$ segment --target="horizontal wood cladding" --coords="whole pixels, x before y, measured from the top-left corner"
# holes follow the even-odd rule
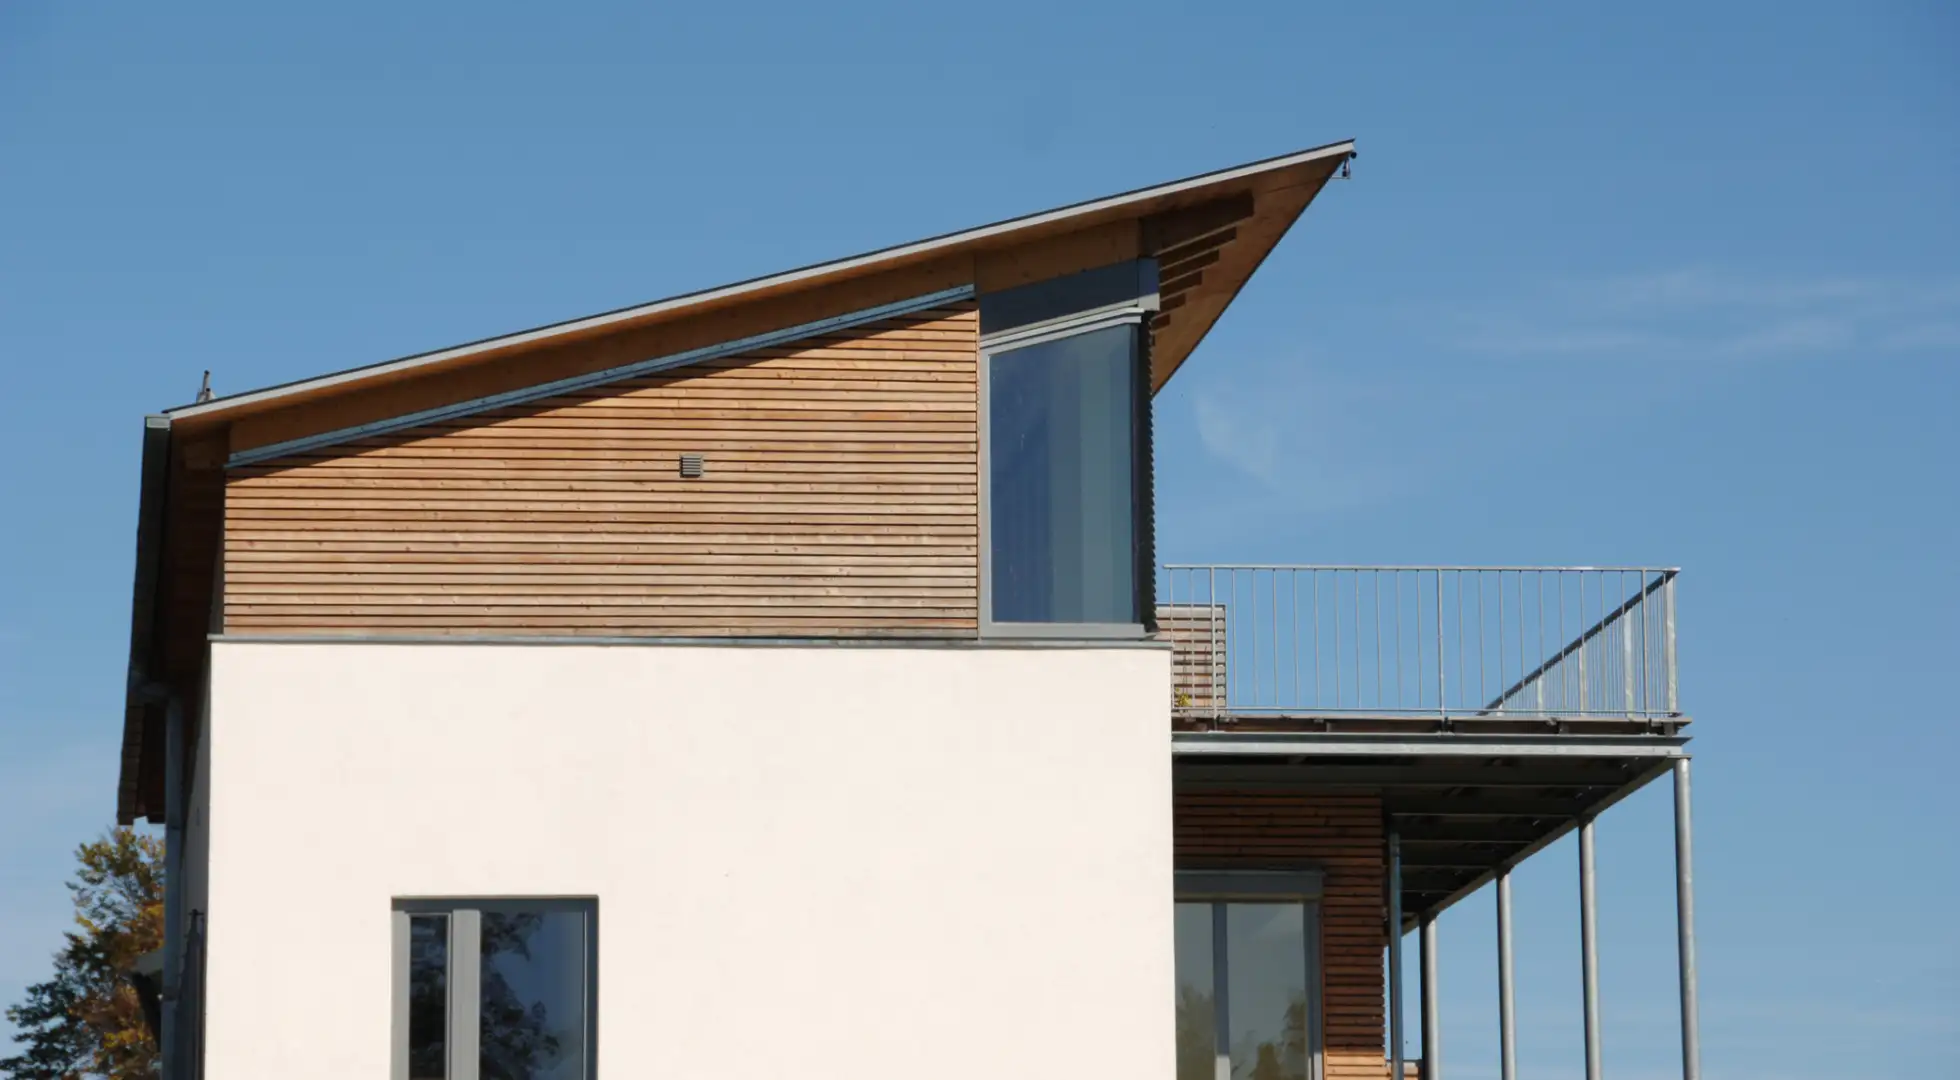
[[[1380,1080],[1385,1071],[1383,957],[1385,946],[1385,843],[1380,796],[1370,794],[1327,795],[1243,791],[1179,791],[1174,806],[1175,853],[1179,869],[1289,869],[1317,867],[1326,874],[1321,916],[1326,1076],[1329,1080]]]
[[[961,636],[978,631],[977,317],[972,304],[959,304],[631,380],[233,469],[225,491],[225,628],[231,632],[701,636]],[[681,477],[682,453],[704,455],[703,476]]]

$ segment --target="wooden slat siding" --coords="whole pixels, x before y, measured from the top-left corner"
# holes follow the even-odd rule
[[[1380,1080],[1385,1069],[1383,986],[1385,846],[1380,798],[1376,795],[1213,791],[1182,791],[1175,796],[1175,855],[1179,869],[1287,869],[1316,866],[1326,873],[1322,918],[1323,981],[1327,1080]]]
[[[230,632],[703,636],[965,636],[978,632],[977,317],[973,304],[961,304],[755,352],[231,470],[225,499],[225,618]],[[677,457],[692,450],[707,458],[703,478],[681,479]]]
[[[1172,644],[1173,678],[1173,717],[1180,726],[1209,724],[1214,709],[1224,706],[1227,671],[1226,626],[1224,605],[1188,604],[1162,604],[1157,607],[1158,634]]]

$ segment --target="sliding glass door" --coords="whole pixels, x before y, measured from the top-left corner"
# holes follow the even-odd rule
[[[1289,877],[1236,883],[1216,882],[1239,894],[1180,889],[1175,918],[1177,1080],[1318,1080],[1321,1019],[1318,965],[1318,883]]]

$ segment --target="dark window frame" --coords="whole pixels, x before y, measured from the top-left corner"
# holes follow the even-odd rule
[[[598,970],[598,903],[596,897],[481,897],[397,898],[392,904],[391,1000],[392,1004],[390,1062],[392,1080],[409,1080],[409,1054],[411,917],[439,915],[447,919],[446,984],[445,1080],[480,1080],[481,921],[484,914],[575,913],[584,918],[583,1067],[578,1074],[585,1080],[596,1079]]]
[[[1155,261],[1137,260],[980,297],[983,330],[979,352],[979,433],[980,633],[982,638],[1143,639],[1155,631],[1154,489],[1151,411],[1150,319],[1157,309]],[[992,365],[994,356],[1122,325],[1135,326],[1131,470],[1132,488],[1131,548],[1135,579],[1132,590],[1136,620],[1125,622],[1049,622],[1003,621],[994,619],[994,559],[992,499]],[[994,329],[987,329],[989,314],[996,306],[1008,314]],[[1104,301],[1097,306],[1068,311],[1086,300]]]
[[[1306,1059],[1308,1080],[1320,1080],[1325,1075],[1326,1025],[1325,955],[1322,925],[1325,875],[1318,867],[1284,871],[1178,871],[1175,875],[1174,903],[1209,907],[1215,1032],[1227,1032],[1226,1052],[1217,1056],[1220,1080],[1233,1075],[1229,1044],[1231,967],[1227,925],[1229,907],[1240,904],[1298,904],[1302,907],[1305,989],[1307,994]]]

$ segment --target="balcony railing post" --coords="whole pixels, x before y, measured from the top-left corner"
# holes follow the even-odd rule
[[[1634,712],[1634,673],[1632,640],[1629,629],[1633,613],[1640,609],[1636,607],[1628,609],[1620,618],[1619,632],[1622,639],[1623,680],[1624,688],[1624,704],[1627,715],[1632,716]],[[1625,575],[1621,573],[1620,579],[1623,591]]]
[[[1204,602],[1205,664],[1205,701],[1203,711],[1215,730],[1220,716],[1219,705],[1219,667],[1222,663],[1223,633],[1209,580],[1211,572],[1207,570],[1208,579],[1207,592]],[[1194,574],[1186,587],[1191,599],[1195,604],[1197,585]]]
[[[1590,703],[1587,657],[1587,642],[1583,636],[1576,652],[1578,697],[1576,713],[1583,714],[1590,711]],[[1585,572],[1580,570],[1577,592],[1579,623],[1582,627],[1587,625],[1585,610],[1586,604]]]
[[[1438,707],[1443,714],[1447,716],[1448,706],[1446,691],[1445,635],[1443,623],[1444,601],[1443,579],[1444,571],[1439,569],[1435,571],[1436,581],[1435,599],[1436,633],[1436,657],[1438,668]]]
[[[1541,664],[1546,660],[1544,637],[1545,624],[1544,613],[1544,592],[1543,585],[1544,571],[1534,572],[1537,595],[1537,623],[1538,653]],[[1540,672],[1534,680],[1536,687],[1536,711],[1542,715],[1545,710],[1545,680],[1542,666]]]
[[[1666,684],[1666,708],[1669,715],[1678,714],[1675,623],[1675,591],[1676,575],[1670,573],[1663,590],[1664,630],[1664,660]]]
[[[1653,622],[1647,598],[1652,594],[1643,572],[1641,584],[1643,598],[1640,607],[1640,713],[1651,718],[1653,712],[1653,670],[1649,644]]]

